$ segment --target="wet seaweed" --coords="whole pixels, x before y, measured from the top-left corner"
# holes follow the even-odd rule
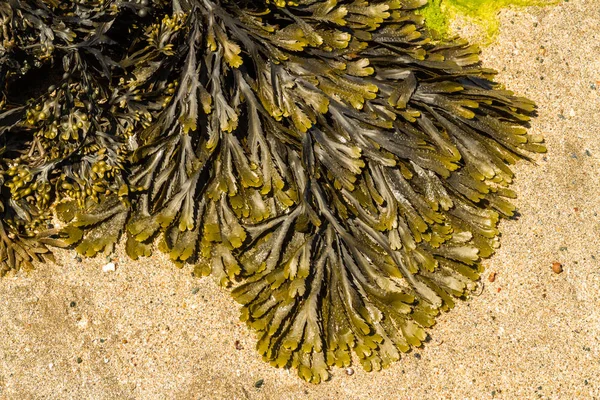
[[[257,351],[274,366],[296,368],[301,378],[316,383],[328,378],[330,366],[349,366],[353,352],[367,371],[383,368],[424,342],[438,312],[452,308],[456,299],[467,297],[482,271],[481,259],[490,256],[498,245],[498,220],[514,214],[511,164],[533,152],[544,152],[541,138],[527,134],[526,126],[536,106],[493,82],[494,72],[479,65],[477,47],[461,40],[433,41],[416,11],[425,0],[366,1],[316,0],[285,1],[179,0],[100,1],[10,0],[0,3],[0,177],[1,182],[0,262],[2,274],[30,266],[51,256],[51,246],[73,247],[82,255],[110,254],[121,240],[132,259],[151,255],[156,246],[180,266],[191,265],[196,276],[213,275],[242,305],[241,319],[258,334]]]

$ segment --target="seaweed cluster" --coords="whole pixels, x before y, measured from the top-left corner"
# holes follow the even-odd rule
[[[480,259],[491,255],[498,244],[497,220],[513,215],[510,165],[531,152],[545,151],[540,139],[525,132],[534,104],[503,89],[492,81],[494,72],[478,65],[478,48],[463,41],[433,42],[416,10],[425,0],[66,0],[8,0],[0,3],[0,182],[1,186],[0,263],[2,274],[49,258],[51,246],[69,246],[86,256],[112,252],[121,239],[131,259],[152,254],[155,245],[180,266],[191,265],[196,276],[213,274],[243,306],[241,316],[258,334],[258,352],[276,367],[295,367],[302,378],[315,383],[327,379],[330,366],[349,366],[353,351],[367,371],[383,368],[423,341],[438,312],[451,308],[456,298],[466,297],[481,273]]]

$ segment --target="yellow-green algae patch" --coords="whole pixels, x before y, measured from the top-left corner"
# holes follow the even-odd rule
[[[466,17],[482,27],[486,36],[490,39],[497,33],[499,26],[498,13],[501,9],[512,6],[518,7],[537,6],[547,6],[555,4],[560,0],[429,0],[428,4],[418,11],[425,17],[426,24],[435,35],[444,38],[452,36],[450,27],[450,23],[453,18],[459,16]]]

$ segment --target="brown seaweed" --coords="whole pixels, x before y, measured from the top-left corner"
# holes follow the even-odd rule
[[[278,367],[295,367],[302,378],[315,383],[328,379],[330,366],[349,366],[353,351],[366,370],[377,370],[399,359],[402,353],[421,345],[440,310],[452,309],[455,299],[467,296],[482,270],[480,259],[490,256],[498,245],[498,220],[514,215],[511,164],[533,152],[545,151],[540,138],[528,134],[525,127],[536,106],[493,83],[494,72],[479,65],[477,47],[462,41],[432,41],[417,10],[425,0],[314,0],[284,1],[182,0],[100,1],[10,0],[0,3],[0,170],[1,176],[0,269],[3,273],[29,266],[47,255],[51,246],[71,246],[85,256],[112,252],[121,239],[130,258],[152,255],[154,244],[180,266],[191,265],[197,276],[212,274],[224,286],[233,285],[233,297],[243,305],[241,318],[258,333],[258,350],[265,360]],[[67,224],[58,231],[53,228],[54,215]]]

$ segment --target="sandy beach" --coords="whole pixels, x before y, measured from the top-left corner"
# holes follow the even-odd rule
[[[531,132],[544,135],[549,153],[515,166],[518,218],[501,223],[502,245],[495,256],[485,262],[482,293],[441,316],[429,333],[431,338],[424,347],[408,354],[387,370],[369,374],[357,365],[350,371],[334,368],[331,380],[319,385],[306,384],[291,371],[276,369],[263,362],[254,348],[255,337],[238,318],[238,305],[211,278],[193,279],[190,268],[177,269],[163,254],[133,262],[119,249],[115,272],[103,272],[104,257],[77,261],[73,252],[57,252],[58,265],[50,264],[0,280],[0,399],[540,399],[600,399],[600,121],[600,8],[597,0],[571,0],[553,7],[510,10],[501,13],[501,30],[494,43],[481,51],[484,64],[499,71],[498,78],[507,88],[537,101],[540,115],[532,121]],[[554,261],[562,264],[564,271],[558,275],[551,270]]]

